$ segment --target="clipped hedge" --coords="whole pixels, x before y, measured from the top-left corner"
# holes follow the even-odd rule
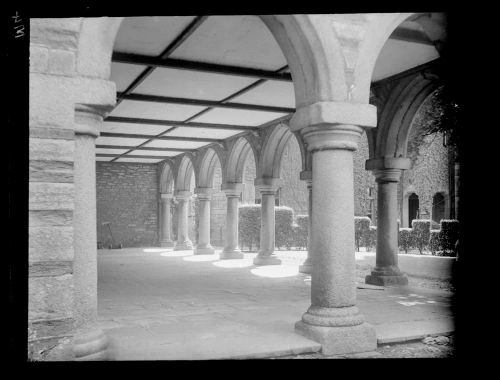
[[[377,236],[377,227],[375,226],[370,226],[367,234],[365,243],[366,249],[367,251],[371,251],[375,250],[376,246]]]
[[[308,249],[308,227],[309,219],[308,215],[297,215],[295,219],[295,223],[293,227],[293,245],[298,248]]]
[[[251,204],[249,205],[239,205],[239,226],[238,230],[239,236],[239,245],[242,250],[246,246],[251,252],[255,244],[258,249],[260,242],[260,227],[261,223],[260,219],[261,213],[261,205],[256,205]]]
[[[371,222],[370,218],[365,216],[359,217],[361,216],[354,216],[355,232],[355,238],[356,250],[359,251],[362,244],[366,247],[366,240],[367,240]]]
[[[427,248],[429,244],[430,236],[431,224],[430,220],[418,219],[414,219],[412,222],[412,237],[414,245],[419,251],[421,255],[426,247]]]
[[[399,249],[405,251],[405,253],[408,253],[408,250],[414,247],[413,235],[412,230],[411,228],[400,228],[399,231],[398,241],[399,245]]]
[[[457,249],[456,245],[459,238],[459,221],[454,219],[452,220],[448,220],[442,219],[440,225],[441,223],[441,229],[440,238],[442,249],[446,255],[457,255]]]
[[[435,255],[442,250],[441,237],[441,230],[439,230],[431,229],[430,233],[429,248],[431,252],[432,255]]]
[[[275,208],[275,244],[278,249],[285,246],[289,251],[293,245],[293,222],[294,216],[292,208],[285,206],[279,206]]]

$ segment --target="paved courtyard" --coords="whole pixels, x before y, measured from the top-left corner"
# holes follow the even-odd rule
[[[99,323],[111,340],[111,349],[115,360],[172,360],[246,358],[263,358],[316,352],[320,350],[320,345],[294,333],[294,324],[307,309],[310,303],[310,276],[298,273],[298,267],[308,253],[299,251],[278,251],[277,255],[284,261],[280,266],[255,267],[252,263],[255,253],[249,253],[241,260],[218,260],[218,255],[193,255],[191,251],[175,251],[163,248],[128,248],[119,250],[98,250],[98,303]],[[358,306],[368,322],[375,326],[379,344],[405,341],[429,335],[447,334],[453,331],[453,321],[450,306],[451,292],[409,286],[404,288],[379,288],[358,282]]]

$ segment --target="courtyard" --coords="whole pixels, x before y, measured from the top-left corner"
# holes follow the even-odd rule
[[[219,261],[219,249],[212,255],[193,255],[193,251],[174,251],[170,248],[149,247],[98,251],[98,323],[110,340],[110,360],[186,360],[288,358],[295,355],[312,357],[321,350],[321,345],[296,333],[293,327],[310,304],[310,276],[298,272],[298,268],[307,256],[306,251],[276,251],[277,256],[282,260],[282,265],[256,266],[252,262],[257,253],[245,253],[243,259]],[[414,342],[426,337],[448,335],[454,332],[453,317],[450,307],[452,292],[421,284],[426,280],[410,277],[410,285],[403,287],[381,287],[364,284],[364,268],[357,264],[357,305],[367,322],[375,326],[378,347],[383,349],[391,344]],[[357,263],[362,262],[362,254],[356,253]]]

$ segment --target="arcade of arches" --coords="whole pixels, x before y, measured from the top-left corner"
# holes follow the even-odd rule
[[[125,219],[134,218],[134,207],[150,208],[143,219],[144,230],[159,231],[157,244],[177,250],[194,250],[194,254],[213,254],[215,240],[223,243],[220,260],[243,258],[238,245],[238,205],[242,199],[261,199],[261,244],[254,265],[280,264],[274,253],[274,206],[279,188],[281,202],[288,202],[284,180],[302,183],[301,212],[309,212],[310,245],[304,270],[311,272],[311,304],[295,325],[295,332],[320,343],[324,354],[371,351],[376,348],[375,328],[366,322],[356,306],[353,215],[376,215],[378,237],[375,267],[371,275],[381,282],[407,284],[407,277],[398,269],[396,228],[399,219],[403,225],[418,213],[437,220],[457,213],[454,194],[458,171],[438,137],[421,137],[414,125],[417,112],[441,84],[436,64],[446,42],[445,15],[434,13],[187,17],[32,19],[30,41],[30,211],[29,344],[31,357],[40,360],[106,360],[108,339],[97,323],[97,226],[111,217],[101,208],[119,205],[119,191],[144,194],[126,210],[115,210]],[[190,201],[195,197],[198,203],[198,237],[193,243],[189,229]],[[444,174],[421,190],[423,174],[431,167]],[[223,236],[216,236],[211,209],[225,225]],[[415,152],[412,140],[424,141]],[[226,52],[216,51],[227,42]],[[171,235],[175,224],[176,240]]]

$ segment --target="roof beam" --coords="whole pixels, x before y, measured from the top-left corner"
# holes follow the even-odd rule
[[[436,59],[414,67],[402,72],[393,75],[377,81],[372,82],[371,88],[375,88],[384,84],[385,83],[401,79],[408,76],[421,72],[431,69],[439,67],[442,62],[440,58],[436,58]]]
[[[113,133],[105,132],[101,132],[99,136],[106,137],[129,138],[160,140],[182,141],[203,142],[209,143],[218,142],[222,142],[223,140],[207,138],[184,137],[176,136],[156,136],[140,134]],[[138,149],[138,147],[128,147],[133,150]]]
[[[278,73],[274,71],[236,66],[209,63],[184,60],[180,59],[167,58],[163,59],[155,57],[128,53],[114,52],[112,56],[112,61],[124,63],[144,65],[151,67],[157,67],[213,73],[227,75],[239,76],[281,81],[292,82],[292,78],[290,73]]]
[[[172,158],[172,156],[161,156],[141,155],[124,155],[112,154],[96,153],[96,157],[113,157],[118,159],[119,158],[140,158],[164,160],[165,159]]]
[[[396,28],[389,38],[390,39],[398,40],[434,46],[434,44],[424,32],[412,29],[402,28]]]
[[[209,16],[196,16],[186,28],[177,36],[175,40],[170,43],[157,58],[165,59],[193,33]],[[135,79],[125,90],[122,94],[127,94],[132,92],[136,88],[152,73],[156,66],[149,66],[138,75]],[[118,97],[115,107],[121,102],[122,98]]]
[[[129,146],[109,145],[96,145],[96,148],[107,149],[123,149],[127,150],[133,148],[136,150],[160,151],[182,152],[191,152],[197,150],[195,149],[190,149],[174,148],[170,148],[148,147],[140,147],[136,148],[135,146]]]
[[[294,108],[280,107],[259,105],[239,103],[225,102],[223,103],[219,101],[204,100],[188,98],[182,98],[140,94],[128,94],[118,93],[118,96],[126,100],[130,100],[146,102],[154,102],[186,105],[210,107],[213,108],[225,108],[249,110],[269,112],[290,113],[296,112]]]
[[[202,123],[200,122],[189,122],[168,120],[152,119],[135,118],[125,117],[109,116],[103,121],[108,122],[126,123],[137,124],[143,124],[156,125],[173,126],[193,128],[204,128],[226,130],[252,131],[258,129],[258,127],[252,126],[248,126],[225,124]]]

